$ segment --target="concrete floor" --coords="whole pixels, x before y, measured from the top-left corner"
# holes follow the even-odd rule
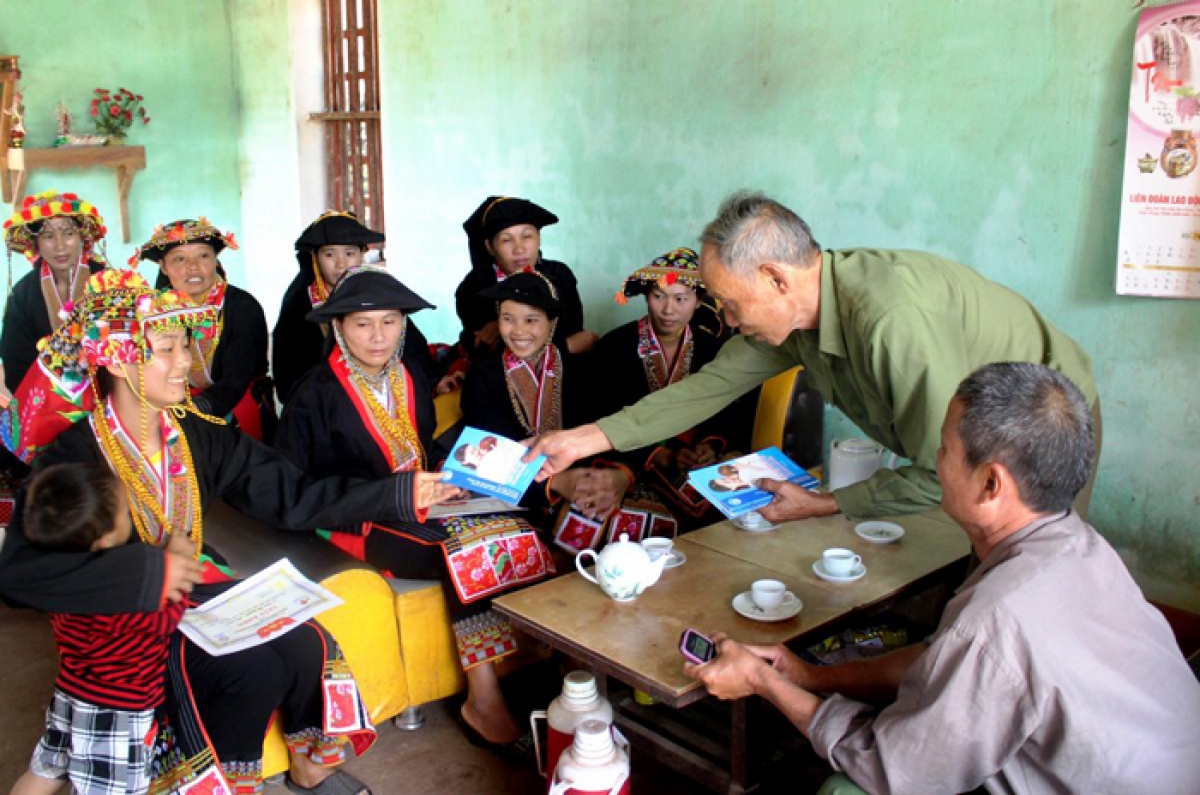
[[[375,795],[511,795],[545,792],[545,781],[531,768],[517,768],[468,743],[451,718],[450,707],[444,702],[426,706],[426,726],[415,732],[400,731],[388,723],[379,728],[379,740],[369,754],[351,762],[347,768],[372,788]],[[45,710],[56,672],[56,656],[47,618],[37,612],[0,607],[0,693],[4,694],[4,707],[0,721],[0,793],[4,793],[26,768],[31,751],[42,730]],[[639,754],[635,746],[633,791],[640,794],[679,795],[704,791],[699,786],[659,766],[648,753]],[[785,782],[762,787],[761,794],[814,792],[823,774],[799,782],[794,765]],[[272,795],[283,795],[289,791],[282,785],[267,788]]]

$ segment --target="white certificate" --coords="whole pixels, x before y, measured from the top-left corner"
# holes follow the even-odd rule
[[[212,656],[222,656],[263,644],[283,635],[324,611],[343,604],[343,600],[328,590],[304,577],[287,559],[282,559],[201,606],[186,611],[179,627],[186,636]]]

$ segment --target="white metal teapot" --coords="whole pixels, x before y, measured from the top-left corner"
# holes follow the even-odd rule
[[[589,549],[581,551],[576,558],[576,567],[584,578],[599,585],[608,596],[618,602],[631,602],[646,589],[657,582],[670,556],[664,555],[653,561],[641,545],[628,541],[628,534],[622,533],[618,541],[609,544],[598,554]],[[595,565],[596,577],[589,574],[584,567],[584,557],[592,555]]]

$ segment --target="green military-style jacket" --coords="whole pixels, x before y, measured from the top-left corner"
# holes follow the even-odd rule
[[[934,470],[941,427],[949,403],[959,383],[977,368],[993,362],[1022,361],[1046,364],[1071,378],[1094,407],[1097,396],[1090,359],[1078,344],[1054,327],[1021,295],[987,279],[963,265],[932,254],[914,251],[853,249],[823,252],[818,329],[793,332],[779,347],[738,336],[730,340],[712,363],[680,382],[597,423],[617,450],[637,449],[693,427],[763,381],[798,364],[807,368],[808,383],[848,416],[868,436],[912,463],[894,470],[880,470],[870,479],[833,492],[840,510],[853,518],[920,512],[939,504],[942,493]]]

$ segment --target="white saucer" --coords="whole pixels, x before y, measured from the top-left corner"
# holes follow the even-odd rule
[[[686,555],[680,551],[673,548],[667,555],[668,559],[664,565],[664,569],[671,569],[676,568],[684,564],[687,560]]]
[[[735,526],[747,532],[765,532],[777,529],[779,525],[771,522],[763,517],[758,511],[751,511],[732,520]]]
[[[803,607],[801,600],[793,595],[792,600],[784,602],[774,609],[766,612],[754,603],[750,590],[737,595],[732,602],[732,607],[741,615],[749,619],[762,622],[775,622],[791,619],[800,613]]]
[[[903,537],[905,533],[903,527],[894,523],[882,521],[866,521],[855,525],[855,532],[858,536],[871,543],[880,544],[886,544],[893,543]]]
[[[822,559],[819,559],[813,562],[812,568],[815,574],[820,578],[829,582],[842,583],[848,583],[856,581],[862,578],[867,572],[865,565],[861,563],[855,568],[845,575],[833,575],[825,570]]]

